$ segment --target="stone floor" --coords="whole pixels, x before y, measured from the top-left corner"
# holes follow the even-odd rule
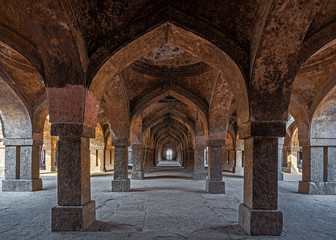
[[[238,206],[242,199],[243,179],[226,174],[222,177],[226,183],[226,194],[220,195],[212,195],[205,192],[205,181],[193,181],[190,174],[179,168],[174,169],[170,167],[168,171],[160,169],[147,175],[145,180],[131,180],[131,192],[125,193],[111,193],[111,173],[91,178],[92,192],[92,198],[96,200],[98,222],[91,227],[91,232],[50,232],[50,225],[51,209],[56,203],[56,179],[55,174],[42,174],[44,190],[31,193],[16,193],[0,192],[0,240],[23,239],[161,239],[336,239],[336,196],[310,196],[297,193],[297,185],[301,175],[295,175],[285,174],[285,181],[279,184],[279,207],[284,213],[284,229],[281,237],[251,237],[244,234],[237,224],[238,214]]]

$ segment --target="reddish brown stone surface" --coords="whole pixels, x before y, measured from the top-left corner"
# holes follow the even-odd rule
[[[220,179],[223,159],[230,155],[228,167],[231,172],[237,160],[241,166],[243,149],[241,138],[245,138],[245,201],[241,208],[241,224],[249,234],[280,234],[282,227],[282,212],[270,213],[277,210],[277,137],[285,137],[289,113],[295,118],[295,124],[287,129],[288,137],[298,139],[295,145],[291,140],[290,147],[300,145],[307,149],[324,147],[324,164],[317,172],[309,166],[315,166],[310,157],[304,175],[323,173],[330,181],[334,181],[332,170],[335,164],[331,160],[334,154],[333,146],[336,133],[335,104],[336,6],[333,1],[308,0],[304,1],[204,1],[154,1],[150,0],[128,1],[52,1],[2,1],[0,15],[0,115],[3,127],[4,143],[8,148],[8,157],[16,155],[16,145],[42,138],[45,119],[49,113],[51,135],[63,137],[60,150],[60,175],[77,181],[72,185],[64,178],[59,184],[60,195],[68,194],[67,188],[80,187],[65,197],[72,207],[77,206],[80,198],[84,198],[76,212],[89,220],[76,226],[73,230],[84,230],[94,217],[85,211],[91,207],[87,177],[88,138],[98,133],[92,144],[96,151],[103,151],[104,169],[115,167],[114,190],[128,191],[126,146],[135,146],[136,170],[142,178],[141,160],[145,160],[145,171],[150,171],[154,164],[165,158],[167,149],[172,149],[174,158],[186,168],[195,172],[195,179],[204,179],[201,153],[206,146],[210,147],[208,191],[215,193],[224,193],[224,184]],[[58,222],[67,213],[55,208],[53,221]],[[74,170],[66,160],[68,154],[77,160],[72,163],[84,171]],[[15,173],[16,156],[8,166],[12,166],[8,173]],[[55,224],[53,230],[69,230],[67,226]],[[265,219],[270,222],[264,232],[259,229]],[[301,186],[311,186],[308,177]],[[94,130],[99,121],[100,131]],[[73,148],[75,153],[67,153]],[[43,136],[49,138],[49,133]]]

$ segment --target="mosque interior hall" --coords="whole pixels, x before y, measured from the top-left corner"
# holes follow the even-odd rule
[[[248,0],[244,1],[158,0],[36,0],[32,1],[0,0],[0,139],[0,239],[253,239],[336,239],[336,82],[336,0]]]

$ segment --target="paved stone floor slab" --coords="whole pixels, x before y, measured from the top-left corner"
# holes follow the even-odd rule
[[[144,180],[131,180],[131,192],[117,193],[111,191],[111,174],[91,178],[92,198],[96,201],[97,213],[97,222],[89,228],[91,232],[50,232],[51,208],[56,205],[56,176],[46,174],[42,175],[44,190],[36,192],[18,193],[0,192],[0,239],[6,240],[17,239],[145,239],[336,239],[336,196],[316,196],[297,194],[298,182],[301,176],[285,174],[285,182],[279,182],[279,208],[283,211],[284,219],[284,229],[281,237],[271,237],[267,236],[255,237],[246,236],[238,225],[238,208],[243,196],[243,179],[225,174],[223,179],[226,183],[226,193],[221,195],[214,195],[205,193],[205,181],[195,181],[190,174],[183,171],[170,172],[158,171],[146,175]]]

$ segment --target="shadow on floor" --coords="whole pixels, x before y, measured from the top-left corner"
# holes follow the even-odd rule
[[[245,239],[248,235],[247,236],[237,223],[236,225],[218,226],[214,226],[214,227],[197,230],[191,233],[187,236],[183,237],[183,239],[219,239],[218,236],[221,239]],[[108,232],[129,234],[132,233],[142,232],[144,230],[141,228],[133,225],[121,224],[117,224],[108,222],[100,221],[95,221],[87,230],[87,232]],[[149,235],[154,234],[148,232]]]
[[[114,176],[114,173],[104,173],[98,174],[100,173],[94,173],[96,174],[91,174],[90,177],[109,177]]]
[[[177,187],[149,187],[145,188],[132,188],[131,187],[130,192],[143,192],[160,191],[179,191],[188,192],[199,193],[203,194],[204,193],[208,193],[204,190],[198,189],[192,189]]]
[[[99,221],[95,221],[94,223],[90,225],[90,227],[85,231],[90,232],[116,232],[123,233],[138,232],[142,232],[142,228],[134,226],[135,225],[117,224],[109,222]]]
[[[232,174],[222,173],[222,176],[225,177],[235,178],[239,178],[243,179],[244,177],[245,176],[234,175]]]
[[[176,176],[172,175],[158,175],[154,176],[145,176],[143,180],[159,179],[164,178],[174,179],[174,178],[176,179],[180,179],[191,180],[194,178],[191,176],[180,176],[174,175]]]
[[[233,225],[221,226],[218,226],[197,230],[191,233],[189,236],[190,239],[218,239],[215,237],[221,236],[221,239],[244,239],[248,236],[241,227],[237,224]]]

